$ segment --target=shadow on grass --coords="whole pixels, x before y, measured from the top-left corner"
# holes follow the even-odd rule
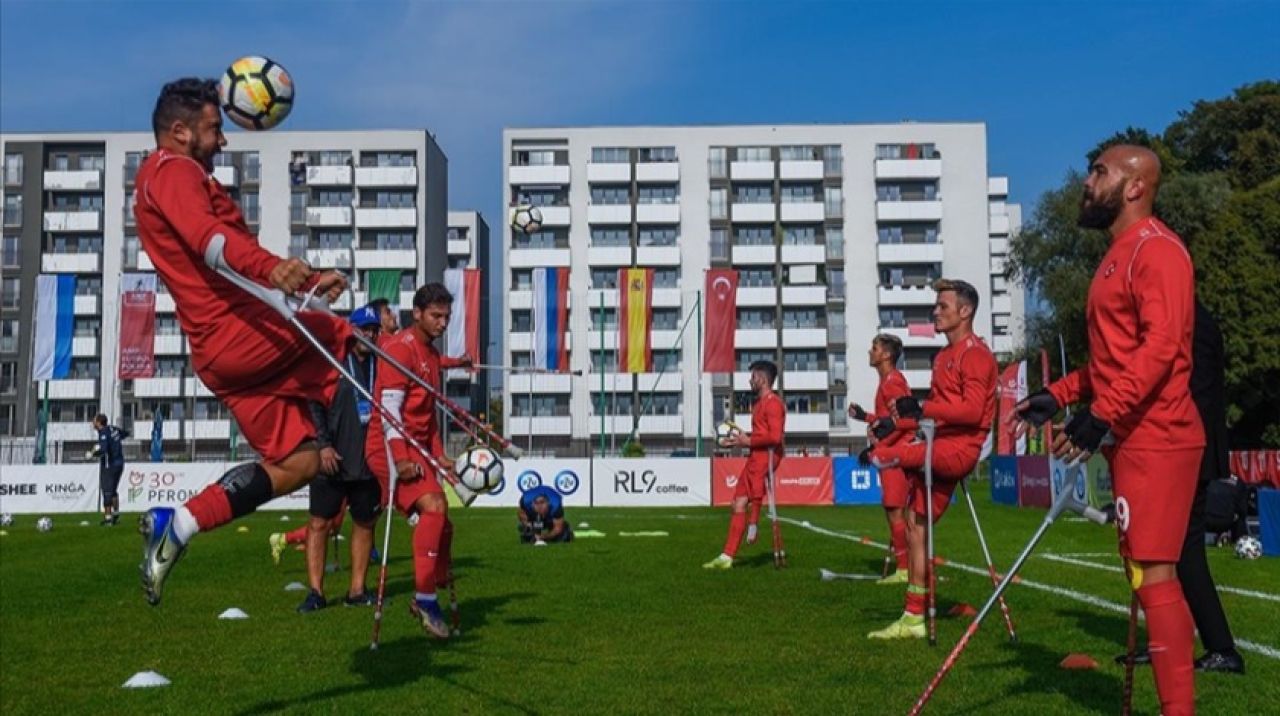
[[[501,708],[525,714],[537,713],[522,705],[459,682],[456,678],[473,670],[465,665],[433,665],[433,656],[439,648],[466,652],[466,647],[459,649],[454,645],[470,643],[475,630],[487,625],[507,603],[535,596],[527,591],[495,597],[477,599],[462,605],[462,636],[440,643],[419,635],[382,643],[376,652],[363,645],[351,653],[350,672],[360,677],[363,682],[329,689],[302,697],[267,701],[238,712],[238,716],[255,716],[325,704],[331,700],[370,691],[393,690],[425,678],[439,681],[474,695],[486,702],[489,708]],[[519,624],[537,624],[542,620],[532,616]],[[393,618],[390,613],[383,618]]]

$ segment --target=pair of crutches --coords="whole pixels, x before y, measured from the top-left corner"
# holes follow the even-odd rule
[[[775,568],[780,569],[786,567],[786,555],[777,512],[776,497],[776,489],[774,469],[774,455],[771,448],[768,458],[768,468],[767,495],[772,533],[773,559]]]

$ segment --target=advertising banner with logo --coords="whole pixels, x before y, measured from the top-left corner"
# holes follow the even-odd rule
[[[148,378],[154,376],[155,369],[154,341],[156,317],[156,277],[154,273],[124,273],[121,282],[121,306],[118,377],[122,379]]]
[[[523,492],[538,486],[546,485],[555,489],[561,494],[565,507],[591,505],[590,461],[586,459],[535,459],[527,458],[522,460],[504,459],[504,480],[495,491],[477,496],[472,507],[516,507]]]
[[[1100,455],[1093,455],[1088,461],[1086,467],[1088,479],[1088,503],[1095,508],[1100,508],[1114,502],[1114,498],[1111,475],[1109,465],[1104,456]]]
[[[882,489],[877,468],[871,465],[865,466],[861,465],[856,457],[838,457],[832,459],[832,468],[834,487],[834,504],[843,505],[880,505],[882,500]]]
[[[1002,456],[992,456],[990,463],[991,487],[991,498],[994,503],[1016,506],[1018,505],[1018,459],[1013,456]]]
[[[782,460],[775,474],[778,485],[776,498],[778,505],[830,505],[833,501],[834,488],[831,457],[804,457],[788,456]],[[713,482],[712,487],[713,504],[718,505],[731,504],[738,478],[746,464],[746,458],[717,458],[712,461]]]
[[[1018,488],[1018,505],[1025,507],[1031,506],[1048,508],[1051,504],[1052,496],[1049,462],[1047,456],[1019,456],[1017,460]]]
[[[685,458],[662,459],[603,459],[595,461],[592,485],[592,502],[595,506],[638,507],[661,506],[711,506],[711,468],[709,459]]]
[[[99,510],[101,506],[98,473],[98,466],[94,464],[78,465],[9,465],[0,470],[0,512],[16,514],[46,514],[92,512]]]
[[[119,487],[121,512],[141,512],[155,506],[166,506],[180,504],[188,500],[209,484],[217,480],[237,463],[127,463]],[[304,487],[294,492],[274,499],[257,509],[270,511],[295,510],[307,510],[309,505],[309,487]]]
[[[1088,491],[1089,483],[1087,471],[1087,463],[1083,464],[1077,463],[1070,465],[1062,460],[1050,456],[1049,461],[1051,477],[1051,503],[1058,498],[1071,476],[1075,475],[1074,495],[1076,499],[1087,504],[1089,499]]]

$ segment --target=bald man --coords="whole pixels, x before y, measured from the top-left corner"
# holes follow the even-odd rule
[[[1017,405],[1024,423],[1019,430],[1045,423],[1064,406],[1080,401],[1091,401],[1076,412],[1052,445],[1055,456],[1070,461],[1102,450],[1112,470],[1120,548],[1132,586],[1147,618],[1151,657],[1163,716],[1194,714],[1193,623],[1176,571],[1195,492],[1205,437],[1189,388],[1194,317],[1194,281],[1192,261],[1182,241],[1151,213],[1160,179],[1160,162],[1154,153],[1140,146],[1118,145],[1105,150],[1093,163],[1084,185],[1078,222],[1081,227],[1108,230],[1113,241],[1091,281],[1086,308],[1089,363]],[[1115,439],[1112,446],[1100,447],[1107,433]]]

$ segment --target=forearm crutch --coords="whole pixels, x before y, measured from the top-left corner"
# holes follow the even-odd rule
[[[389,479],[388,493],[386,501],[386,524],[384,532],[384,546],[380,556],[381,560],[375,604],[373,629],[370,650],[378,650],[380,638],[380,628],[382,619],[389,557],[389,550],[391,529],[395,507],[395,492],[398,480],[398,471],[390,447],[389,441],[384,433],[383,442],[387,460]]]
[[[774,476],[774,456],[771,449],[768,458],[767,496],[769,503],[769,512],[772,525],[773,554],[775,568],[780,569],[786,567],[786,557],[776,505],[776,488]]]
[[[924,475],[925,488],[924,507],[926,526],[926,559],[927,623],[928,642],[931,647],[937,645],[936,621],[936,583],[933,506],[933,466],[932,462],[936,424],[934,420],[925,418],[919,421],[919,428],[925,439],[926,445],[925,452]]]
[[[992,582],[993,586],[998,585],[999,581],[999,576],[995,568],[977,515],[975,506],[965,480],[961,480],[960,485],[965,497]],[[1011,614],[1003,597],[999,598],[999,603],[1011,642],[1016,642],[1017,638],[1015,628],[1011,618]]]
[[[1016,576],[1036,546],[1060,514],[1065,511],[1071,511],[1099,524],[1106,524],[1107,516],[1077,499],[1074,494],[1075,483],[1079,476],[1079,471],[1068,470],[1068,477],[1062,491],[1052,505],[1041,524],[971,623],[928,684],[909,712],[910,716],[918,715],[942,681],[949,672],[985,618]]]

